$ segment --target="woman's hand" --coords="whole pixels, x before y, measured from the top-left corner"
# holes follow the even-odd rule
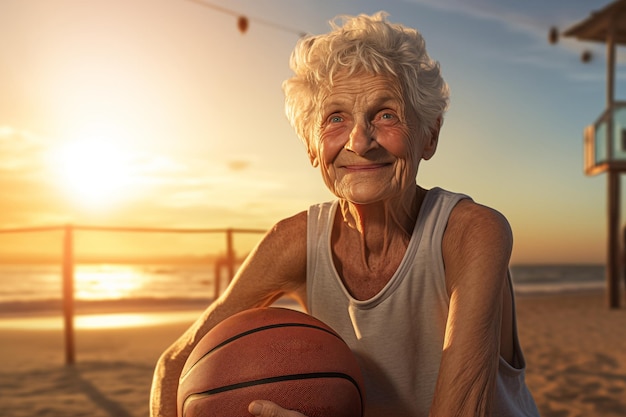
[[[268,401],[254,401],[249,405],[248,410],[252,415],[260,417],[307,417],[302,414],[296,411],[288,410],[284,409],[272,402]]]

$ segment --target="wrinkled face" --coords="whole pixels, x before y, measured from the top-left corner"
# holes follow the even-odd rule
[[[336,196],[357,204],[369,204],[400,196],[414,186],[420,159],[429,159],[435,151],[438,131],[428,138],[419,137],[415,115],[409,117],[399,84],[391,78],[378,75],[361,74],[337,79],[331,91],[321,103],[322,117],[319,142],[312,153],[319,163],[322,175],[327,186]]]

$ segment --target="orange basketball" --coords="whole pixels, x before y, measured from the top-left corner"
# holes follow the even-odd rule
[[[247,310],[224,320],[203,337],[188,358],[181,375],[178,392],[178,417],[249,417],[248,406],[253,400],[270,400],[287,409],[296,410],[309,417],[361,417],[363,412],[363,381],[359,366],[352,352],[342,339],[329,326],[309,315],[290,309],[270,307]]]

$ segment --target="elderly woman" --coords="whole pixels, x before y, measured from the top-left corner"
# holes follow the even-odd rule
[[[152,396],[153,416],[175,416],[177,382],[186,357],[200,339],[219,322],[244,309],[269,305],[281,296],[290,295],[299,300],[305,310],[337,329],[355,353],[364,372],[367,398],[365,416],[530,416],[539,414],[524,381],[525,364],[516,333],[514,304],[508,267],[512,244],[511,230],[504,216],[463,196],[436,188],[427,190],[415,184],[419,163],[434,156],[449,92],[441,76],[439,65],[428,56],[422,36],[415,30],[388,23],[383,12],[372,16],[347,17],[342,27],[334,26],[330,33],[300,40],[290,60],[295,76],[284,83],[288,118],[305,144],[312,164],[320,167],[322,178],[338,200],[314,206],[275,225],[245,261],[228,289],[160,359],[155,372]],[[261,399],[250,404],[250,413],[261,416],[300,416]]]

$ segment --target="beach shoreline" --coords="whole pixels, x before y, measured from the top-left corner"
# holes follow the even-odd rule
[[[0,328],[0,415],[8,417],[45,416],[92,416],[147,417],[149,393],[154,365],[162,351],[180,335],[201,310],[178,309],[173,305],[164,312],[143,306],[145,312],[156,314],[185,311],[192,313],[184,320],[123,328],[76,329],[76,365],[64,366],[63,332],[58,329],[34,329],[27,330]],[[626,326],[626,305],[617,311],[607,308],[605,293],[589,292],[517,297],[518,331],[528,366],[526,374],[527,381],[543,417],[570,417],[600,415],[609,417],[626,415],[626,338],[622,335]],[[126,313],[122,310],[108,309],[109,313]]]

